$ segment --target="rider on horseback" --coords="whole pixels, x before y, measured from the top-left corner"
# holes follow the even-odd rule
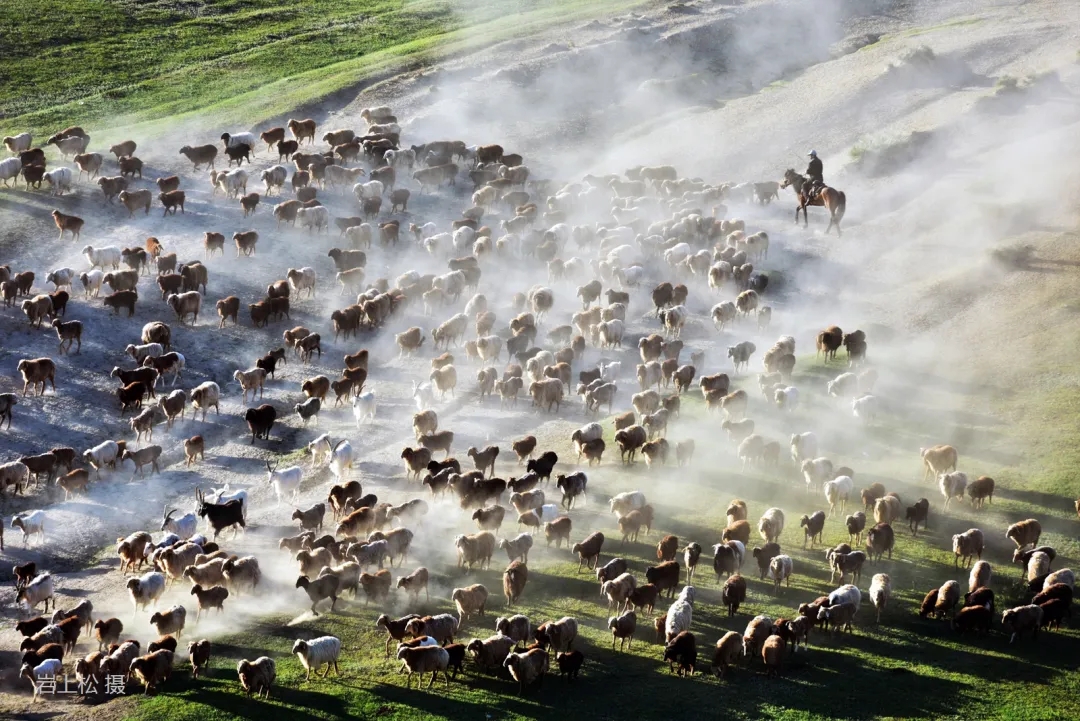
[[[809,183],[805,190],[807,197],[811,199],[815,198],[824,186],[823,175],[823,163],[817,155],[816,150],[811,150],[808,155],[811,159],[806,170],[806,174],[809,180]]]

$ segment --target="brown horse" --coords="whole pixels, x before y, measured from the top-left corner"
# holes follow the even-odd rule
[[[809,178],[798,173],[793,169],[788,168],[785,173],[781,188],[792,186],[797,196],[799,202],[795,215],[795,220],[797,224],[800,210],[802,211],[804,222],[804,227],[808,227],[808,221],[806,207],[811,206],[823,206],[830,211],[830,223],[826,230],[826,235],[835,224],[839,236],[842,235],[840,225],[846,210],[846,196],[843,192],[827,186],[822,187],[816,198],[811,199],[803,192],[803,188],[809,183]]]

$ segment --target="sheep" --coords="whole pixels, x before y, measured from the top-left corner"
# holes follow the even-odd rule
[[[448,642],[452,643],[459,625],[459,620],[450,614],[439,614],[435,616],[418,617],[408,620],[405,631],[414,638],[429,636],[434,639],[437,644],[444,645]]]
[[[324,575],[319,575],[315,580],[311,580],[307,574],[300,575],[296,582],[295,587],[304,589],[312,603],[310,609],[314,617],[319,615],[315,608],[320,601],[328,598],[332,600],[330,612],[334,612],[338,596],[340,579],[336,574],[331,573]],[[317,549],[323,552],[327,549]],[[329,553],[327,553],[327,560],[329,560]],[[305,551],[301,551],[298,556]]]
[[[564,617],[556,621],[550,621],[540,625],[535,630],[534,635],[541,648],[551,648],[557,652],[570,651],[578,633],[578,621],[571,617]]]
[[[776,507],[767,509],[759,521],[758,528],[759,534],[766,543],[770,543],[778,540],[783,530],[785,521],[783,511]]]
[[[528,638],[528,619],[523,616],[515,616],[511,620],[500,618],[497,622],[497,634],[486,639],[475,639],[470,642],[467,647],[468,652],[472,653],[478,665],[484,669],[496,669],[501,668],[505,659],[513,649],[515,642],[525,642]],[[509,621],[514,619],[524,619],[525,637],[514,638],[504,633],[498,628],[499,625],[510,627]]]
[[[40,664],[35,666],[25,663],[20,667],[19,678],[26,678],[32,685],[34,690],[32,700],[36,701],[46,687],[45,682],[52,681],[54,690],[56,679],[63,674],[63,664],[61,660],[53,658],[43,660]]]
[[[464,621],[473,615],[483,616],[488,595],[487,589],[481,584],[474,584],[464,588],[457,588],[453,590],[451,597],[458,611],[459,618]]]
[[[815,541],[821,542],[821,536],[826,518],[824,511],[817,511],[810,516],[803,515],[799,525],[804,529],[804,547],[805,549],[808,540],[812,549]],[[865,515],[863,519],[865,524]]]
[[[263,656],[254,661],[242,660],[237,664],[237,672],[241,686],[249,698],[254,693],[257,697],[261,696],[268,699],[272,687],[276,679],[276,666],[273,659]]]
[[[1038,579],[1044,578],[1049,574],[1051,561],[1049,556],[1045,553],[1036,551],[1031,554],[1027,563],[1027,579],[1030,583]],[[984,563],[979,560],[979,564]]]
[[[306,674],[305,680],[309,681],[313,668],[317,673],[324,663],[326,668],[322,676],[327,677],[332,667],[336,676],[340,676],[340,671],[338,667],[338,658],[341,652],[342,642],[338,637],[328,635],[306,641],[301,639],[296,640],[292,648],[292,653],[297,656],[305,670]]]
[[[665,646],[663,659],[669,663],[669,671],[675,672],[674,664],[678,664],[678,675],[693,675],[696,665],[696,637],[688,631],[684,631],[668,641]]]
[[[671,642],[675,637],[689,629],[692,619],[695,590],[694,586],[684,586],[678,597],[670,607],[666,616],[665,635],[666,642]]]
[[[489,565],[495,546],[495,536],[490,532],[485,531],[472,535],[460,535],[455,538],[454,544],[458,552],[458,567],[468,565],[470,571],[473,565],[479,565],[481,569]]]
[[[1043,625],[1043,606],[1027,605],[1005,610],[1002,616],[1002,630],[1010,635],[1010,643],[1014,642],[1019,635],[1026,631],[1032,631],[1032,638],[1037,638],[1039,628]]]
[[[509,653],[502,664],[509,672],[512,678],[519,682],[519,695],[523,693],[525,686],[542,679],[549,666],[548,654],[540,649],[532,649],[522,653]]]
[[[896,495],[890,494],[878,499],[874,505],[873,515],[876,523],[891,523],[900,517],[902,505]]]
[[[943,510],[947,511],[949,502],[954,498],[958,498],[962,499],[968,483],[968,477],[964,472],[941,473],[938,477],[940,491],[945,500]]]
[[[154,625],[159,635],[175,634],[178,639],[182,633],[186,619],[186,609],[182,606],[176,605],[163,612],[157,612],[150,617],[150,624]]]
[[[769,578],[773,580],[774,588],[774,594],[779,594],[781,581],[786,581],[789,588],[793,564],[790,556],[780,554],[774,557],[770,560],[768,574]]]
[[[520,558],[527,564],[528,558],[528,553],[533,544],[533,539],[531,534],[527,533],[522,533],[512,539],[504,539],[500,541],[499,547],[507,553],[508,558],[511,562]]]
[[[1006,537],[1015,543],[1018,550],[1022,550],[1029,546],[1033,547],[1037,546],[1042,531],[1041,524],[1035,519],[1028,519],[1016,523],[1009,526],[1006,532]]]
[[[836,478],[823,484],[823,488],[826,498],[830,505],[829,512],[829,516],[831,517],[838,501],[841,506],[841,513],[845,512],[848,499],[853,489],[853,481],[850,477],[845,475]]]
[[[927,448],[921,448],[920,453],[924,466],[924,482],[932,476],[939,476],[949,471],[955,471],[957,467],[958,453],[952,445],[938,445]]]
[[[980,560],[984,546],[984,539],[982,531],[978,529],[970,529],[962,534],[957,534],[952,537],[954,557],[954,568],[957,567],[960,560],[964,561],[966,566],[972,562],[972,557],[977,555]]]

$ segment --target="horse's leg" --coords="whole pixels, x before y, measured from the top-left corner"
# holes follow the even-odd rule
[[[801,201],[800,200],[800,204],[797,205],[795,213],[795,222],[797,225],[799,217],[799,212],[801,207]]]

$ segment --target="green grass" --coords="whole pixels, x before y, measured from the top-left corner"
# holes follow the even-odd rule
[[[0,132],[7,134],[29,130],[39,137],[71,124],[84,124],[92,134],[107,123],[102,139],[113,139],[137,124],[185,116],[194,121],[257,124],[387,74],[420,65],[441,54],[460,52],[533,32],[556,23],[572,21],[633,6],[641,0],[601,3],[594,0],[550,0],[536,5],[519,0],[455,3],[438,0],[311,0],[285,5],[267,0],[240,3],[235,0],[124,2],[89,0],[31,3],[20,0],[9,10],[9,20],[0,30],[0,47],[4,48],[4,73],[0,74]]]
[[[728,499],[746,499],[754,519],[778,497],[788,518],[780,544],[796,563],[792,584],[775,597],[770,583],[759,581],[752,557],[743,568],[751,589],[747,604],[730,620],[720,605],[718,584],[707,558],[698,568],[693,629],[699,641],[699,676],[684,680],[669,673],[654,637],[650,615],[642,611],[632,652],[613,651],[605,623],[609,614],[591,574],[579,573],[568,552],[535,546],[530,559],[530,579],[520,611],[537,622],[570,614],[579,620],[586,666],[576,686],[554,675],[520,697],[514,683],[467,666],[465,676],[429,691],[406,691],[395,661],[383,659],[384,635],[373,627],[380,610],[349,602],[336,613],[294,623],[286,616],[265,618],[258,627],[217,641],[211,673],[195,682],[184,669],[175,673],[165,694],[137,701],[131,719],[168,719],[297,718],[621,718],[668,719],[722,703],[725,717],[742,719],[911,718],[1048,719],[1074,717],[1079,686],[1075,651],[1080,634],[1072,628],[1010,643],[998,629],[985,637],[959,637],[944,621],[918,618],[917,609],[926,591],[953,577],[966,586],[966,571],[953,569],[950,536],[976,525],[986,530],[998,610],[1024,602],[1018,568],[1007,563],[1011,550],[1001,531],[1006,523],[1037,513],[1044,521],[1043,541],[1058,548],[1063,568],[1076,556],[1075,519],[1067,501],[1077,492],[1074,469],[1080,466],[1080,395],[1080,391],[998,403],[989,416],[973,415],[957,425],[935,418],[924,408],[900,408],[886,422],[866,428],[853,427],[839,445],[850,448],[855,438],[862,456],[836,459],[857,469],[857,489],[879,479],[908,503],[923,495],[932,500],[930,527],[914,539],[901,520],[895,524],[897,542],[892,558],[867,567],[859,584],[865,590],[874,572],[890,573],[894,596],[879,625],[865,601],[852,635],[812,634],[810,651],[789,658],[779,679],[766,679],[759,659],[720,680],[708,674],[712,644],[728,630],[741,632],[755,613],[789,618],[796,606],[831,590],[821,547],[803,550],[799,516],[823,507],[819,492],[807,497],[792,469],[718,470],[704,486],[672,468],[658,476],[665,495],[651,495],[659,520],[651,535],[622,547],[604,494],[594,490],[585,509],[574,511],[575,541],[587,530],[602,530],[608,538],[602,560],[623,555],[640,578],[655,561],[654,543],[666,532],[707,545],[718,541]],[[965,471],[993,474],[1000,484],[992,506],[982,512],[960,503],[943,516],[936,488],[922,481],[914,434],[928,433],[963,447]],[[333,633],[344,640],[343,678],[305,682],[298,662],[289,653],[294,638]],[[487,618],[469,621],[459,639],[489,636],[495,616],[507,613],[499,594],[504,557],[498,554],[492,570],[467,574],[455,568],[430,566],[442,588],[481,582],[492,592]],[[270,702],[245,700],[236,684],[236,661],[266,654],[278,660],[278,686]],[[696,470],[701,473],[711,434],[719,435],[720,416],[708,415],[698,394],[685,395],[678,429],[697,428]],[[658,477],[641,463],[617,471],[614,447],[604,459],[605,491],[652,487]],[[793,383],[806,388],[836,374],[840,366],[806,355],[800,358]],[[840,517],[826,523],[827,546],[847,539]],[[435,613],[452,610],[448,599],[433,599],[414,611]],[[996,459],[1027,442],[1036,442],[1022,461]],[[1020,436],[1001,436],[1006,423],[1026,428]],[[742,378],[740,385],[754,393],[755,377]],[[909,418],[925,419],[918,432],[911,431]],[[969,408],[978,408],[974,386]]]

